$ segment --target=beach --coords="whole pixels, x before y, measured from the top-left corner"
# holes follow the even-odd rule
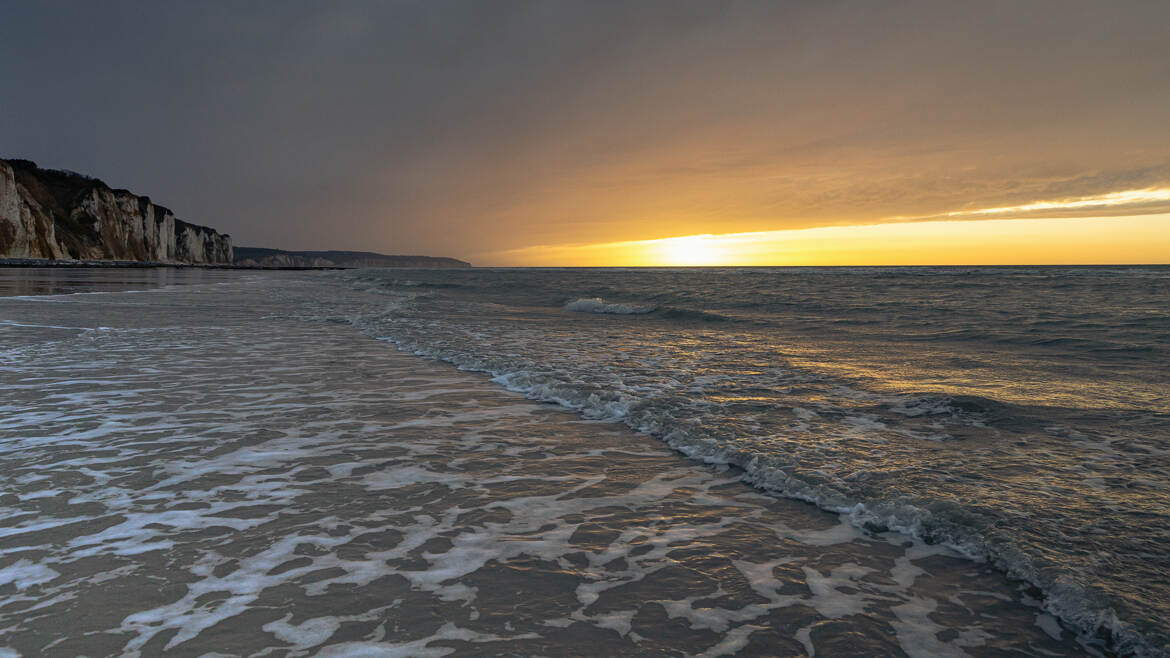
[[[25,296],[0,297],[0,482],[0,655],[599,655],[792,655],[868,656],[1101,655],[1113,640],[1085,635],[1053,616],[1052,601],[1033,583],[1011,576],[985,556],[781,495],[774,487],[751,487],[750,466],[701,458],[694,449],[571,405],[543,403],[511,381],[422,356],[417,339],[369,323],[407,317],[402,298],[421,289],[427,273],[390,273],[397,294],[355,284],[351,272],[183,272],[133,286],[118,272],[93,273],[90,293],[65,294],[41,281],[6,285]],[[431,337],[458,352],[451,338],[432,331]]]

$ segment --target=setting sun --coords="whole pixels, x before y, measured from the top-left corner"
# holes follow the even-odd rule
[[[780,231],[697,235],[648,240],[589,244],[545,245],[483,255],[485,259],[507,264],[595,266],[824,266],[841,265],[931,265],[943,263],[967,265],[1023,264],[1161,263],[1170,251],[1170,214],[1123,217],[1014,219],[1006,220],[907,222]]]
[[[654,251],[658,251],[657,258],[660,264],[678,266],[700,266],[717,264],[725,259],[726,255],[720,247],[718,239],[711,235],[696,235],[664,239],[658,242]]]

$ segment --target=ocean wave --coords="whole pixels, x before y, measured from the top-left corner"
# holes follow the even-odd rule
[[[923,306],[915,297],[896,303],[826,287],[823,298],[802,294],[779,273],[773,286],[738,289],[715,277],[706,289],[685,288],[651,271],[640,280],[587,281],[520,274],[481,287],[484,293],[441,296],[433,308],[411,307],[362,329],[409,352],[488,374],[498,384],[536,400],[560,404],[591,419],[618,422],[658,438],[693,460],[742,468],[744,480],[775,495],[806,501],[844,515],[859,528],[897,530],[989,562],[1044,591],[1043,606],[1083,634],[1085,642],[1127,655],[1166,655],[1163,626],[1129,600],[1123,589],[1140,575],[1097,577],[1095,553],[1124,555],[1161,540],[1159,534],[1122,526],[1112,544],[1076,525],[1085,505],[1115,500],[1116,482],[1128,482],[1124,469],[1144,458],[1149,432],[1136,436],[1122,419],[1122,433],[1046,441],[1044,428],[1099,421],[1094,402],[1020,395],[1008,387],[966,386],[947,391],[934,380],[906,381],[883,388],[883,370],[848,370],[851,356],[870,358],[872,346],[897,331],[898,348],[917,342],[922,361],[938,359],[972,377],[986,373],[968,369],[995,361],[1008,384],[1047,375],[1005,349],[999,361],[974,357],[1001,344],[1021,346],[1040,363],[1051,354],[1093,354],[1115,346],[1092,327],[1068,320],[1085,315],[1082,307],[1050,312],[1066,320],[1039,337],[1007,310],[953,305],[943,293],[930,292],[944,301]],[[646,318],[594,332],[594,323],[565,323],[563,311]],[[1148,337],[1126,350],[1146,359],[1161,344]],[[862,325],[846,345],[830,327]],[[901,366],[901,351],[881,363]],[[1081,508],[1062,501],[1085,495]],[[1056,469],[1065,459],[1084,468]],[[735,309],[729,316],[702,308]],[[1150,473],[1136,488],[1161,477]],[[928,305],[948,310],[926,315]],[[857,385],[837,387],[851,376]],[[761,307],[737,317],[740,308]],[[986,320],[993,311],[1007,319]],[[1135,317],[1138,325],[1159,323]],[[1098,356],[1092,363],[1114,364]]]
[[[889,404],[884,405],[890,412],[909,417],[917,417],[927,415],[952,414],[960,414],[976,418],[981,423],[991,418],[1010,414],[1018,416],[1021,412],[1013,406],[984,396],[972,395],[938,395],[926,393],[912,393],[899,396]]]
[[[662,319],[685,322],[724,322],[733,321],[731,317],[709,311],[651,304],[627,304],[606,302],[601,296],[592,298],[577,298],[565,304],[562,309],[573,312],[621,315],[651,315]]]
[[[816,471],[804,471],[781,456],[757,452],[737,442],[720,440],[673,408],[628,392],[575,380],[556,370],[529,369],[460,351],[452,351],[383,336],[404,351],[456,365],[462,370],[484,372],[502,387],[537,401],[554,403],[582,414],[587,419],[617,422],[661,440],[681,454],[699,463],[734,466],[742,471],[742,480],[771,494],[811,503],[822,509],[844,515],[855,526],[873,532],[894,531],[949,548],[974,560],[989,560],[1011,577],[1034,584],[1044,593],[1043,609],[1067,622],[1087,639],[1106,637],[1112,648],[1122,655],[1155,656],[1164,654],[1130,624],[1118,618],[1107,601],[1098,597],[1064,570],[1019,548],[1010,535],[994,529],[994,522],[960,505],[942,500],[924,505],[902,500],[865,499],[838,478],[818,476]],[[991,411],[1002,405],[991,400],[970,395],[905,401],[903,406],[890,411],[910,416],[945,413],[976,414]]]
[[[579,298],[566,303],[563,308],[568,311],[587,313],[630,315],[645,314],[655,311],[657,307],[653,306],[612,303],[607,302],[602,298],[597,297],[593,298]]]
[[[713,312],[670,307],[661,309],[659,315],[664,318],[674,320],[690,321],[713,322],[725,322],[733,320],[731,317]]]

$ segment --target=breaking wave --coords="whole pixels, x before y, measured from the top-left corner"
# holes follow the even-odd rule
[[[708,432],[688,418],[685,411],[627,394],[572,381],[562,373],[487,367],[481,359],[416,344],[391,340],[403,351],[453,364],[464,370],[486,372],[497,384],[533,400],[554,403],[583,414],[584,418],[622,423],[634,430],[654,436],[687,457],[701,463],[741,468],[743,480],[769,493],[814,504],[821,509],[842,514],[855,526],[877,532],[892,530],[918,538],[929,544],[941,544],[975,560],[988,559],[1013,577],[1036,585],[1044,592],[1044,608],[1090,637],[1107,632],[1115,649],[1143,655],[1159,655],[1131,625],[1119,619],[1107,601],[1095,596],[1061,568],[1039,562],[1013,542],[1011,535],[996,531],[994,521],[957,504],[940,501],[924,506],[900,500],[867,500],[839,479],[812,475],[781,455],[764,453],[719,438],[716,432]],[[969,413],[1000,405],[961,397],[909,399],[889,407],[892,412],[909,416]]]
[[[1132,606],[1134,588],[1157,579],[1157,565],[1142,556],[1165,546],[1169,537],[1149,519],[1169,518],[1156,490],[1130,478],[1142,471],[1142,482],[1160,482],[1169,475],[1150,458],[1170,455],[1163,442],[1168,417],[1160,410],[1129,412],[1158,401],[1158,394],[1118,380],[1099,390],[1091,370],[1062,385],[1078,356],[1061,353],[1005,353],[986,352],[991,332],[966,329],[967,315],[950,318],[919,298],[926,294],[904,282],[903,314],[929,313],[932,322],[952,322],[928,336],[929,346],[900,327],[916,319],[883,320],[873,309],[898,308],[884,288],[859,294],[852,318],[832,285],[817,302],[774,302],[761,322],[709,323],[740,319],[712,309],[745,307],[745,303],[729,304],[717,288],[727,282],[711,275],[710,290],[665,287],[647,272],[645,288],[617,298],[649,300],[634,304],[584,296],[550,304],[547,314],[532,303],[549,277],[519,272],[505,285],[509,296],[454,297],[422,307],[406,301],[384,314],[352,318],[360,330],[412,353],[488,374],[497,384],[535,400],[556,403],[592,419],[616,422],[656,437],[697,462],[736,466],[746,481],[773,494],[809,502],[871,530],[897,530],[987,561],[1044,591],[1044,607],[1089,638],[1107,637],[1109,650],[1132,655],[1166,655],[1167,635],[1155,609],[1163,600],[1156,593],[1147,606]],[[1165,349],[1159,339],[1139,333],[1152,323],[1139,318],[1126,322],[1126,342],[1145,355]],[[642,317],[638,322],[608,322],[604,331],[585,331],[560,311]],[[1086,340],[1052,340],[1052,347],[1110,360],[1104,367],[1111,373],[1130,360],[1102,354]],[[974,384],[941,389],[905,363],[932,375],[945,366]],[[1148,495],[1140,524],[1104,511],[1124,509],[1136,490]],[[1011,299],[991,311],[1005,318],[993,330],[1005,335],[1027,324],[1011,318]],[[618,280],[590,287],[567,275],[562,283],[580,291],[623,290]],[[1025,376],[1030,374],[1042,383],[1029,389]],[[938,285],[915,272],[922,285]]]
[[[647,306],[613,303],[605,302],[601,297],[595,298],[579,298],[566,303],[563,308],[569,311],[587,313],[630,315],[647,314],[656,310],[656,306]]]

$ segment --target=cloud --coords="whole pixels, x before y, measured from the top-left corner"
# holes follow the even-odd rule
[[[0,110],[0,153],[88,173],[161,200],[184,218],[226,230],[243,243],[294,248],[356,248],[462,256],[532,244],[583,243],[864,223],[1086,198],[1122,191],[1170,188],[1170,86],[1165,84],[1170,15],[1163,0],[1069,1],[1058,12],[1042,2],[942,3],[918,0],[880,6],[848,0],[830,3],[658,1],[623,2],[427,1],[321,3],[291,0],[278,3],[24,3],[11,6],[0,24],[0,78],[9,92]],[[1158,210],[1153,202],[1110,206],[1126,213]]]
[[[1119,191],[1105,194],[1047,201],[1036,201],[1022,205],[980,209],[971,211],[958,211],[946,213],[946,217],[1015,216],[1031,216],[1041,213],[1049,214],[1075,212],[1100,214],[1104,211],[1113,212],[1128,210],[1135,213],[1148,214],[1163,212],[1170,202],[1170,188],[1148,188],[1143,189]]]

